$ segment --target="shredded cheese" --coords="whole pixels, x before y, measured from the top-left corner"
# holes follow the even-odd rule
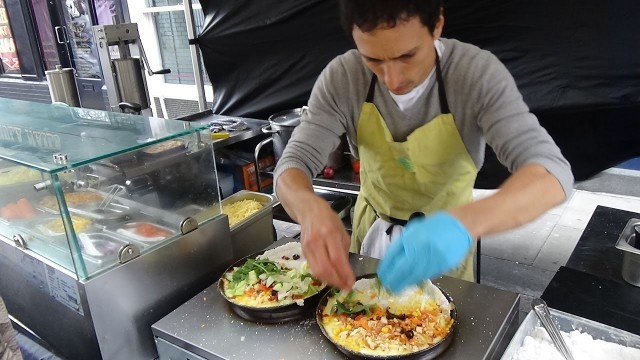
[[[222,210],[224,213],[228,215],[230,228],[231,227],[263,208],[263,205],[257,201],[249,199],[234,202],[230,204],[223,205]]]

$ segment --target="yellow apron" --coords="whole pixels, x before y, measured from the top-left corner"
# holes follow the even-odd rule
[[[436,64],[436,77],[440,100],[441,114],[412,132],[404,142],[395,142],[383,118],[373,103],[373,97],[376,81],[374,74],[357,125],[357,139],[360,162],[360,191],[355,208],[351,246],[350,251],[359,253],[364,239],[371,226],[378,217],[384,220],[393,222],[397,219],[406,221],[415,211],[427,214],[440,210],[448,210],[472,201],[472,191],[478,170],[466,149],[448,107],[438,58]],[[474,260],[475,244],[463,263],[447,275],[471,281],[474,280]]]

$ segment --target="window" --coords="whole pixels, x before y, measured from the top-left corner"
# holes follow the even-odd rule
[[[146,7],[143,11],[147,20],[151,22],[157,35],[157,45],[160,55],[162,67],[171,69],[171,73],[164,76],[165,83],[175,84],[186,84],[191,85],[195,84],[191,56],[189,47],[184,9],[183,0],[146,0]],[[204,15],[198,0],[194,0],[193,8],[194,10],[194,21],[196,28],[196,34],[201,31],[204,21]],[[209,84],[208,77],[205,76],[205,83]]]
[[[195,79],[188,40],[183,0],[128,0],[127,4],[129,11],[131,22],[137,23],[141,40],[153,71],[165,67],[171,70],[171,74],[147,76],[147,82],[149,94],[155,113],[165,116],[172,113],[171,109],[164,109],[174,103],[196,103],[196,108],[193,112],[197,111],[198,90],[195,84]],[[193,4],[194,20],[197,35],[204,25],[204,15],[199,0],[191,0]],[[209,102],[213,97],[213,89],[203,66],[201,69],[205,86],[205,97]],[[188,114],[181,111],[180,116]]]
[[[9,21],[5,6],[4,0],[0,0],[0,56],[1,60],[0,67],[0,74],[20,75],[20,66],[17,52],[9,23]]]

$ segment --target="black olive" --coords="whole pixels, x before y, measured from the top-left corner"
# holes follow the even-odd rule
[[[408,330],[404,333],[408,340],[409,339],[410,339],[414,337],[414,334],[412,330]]]
[[[300,255],[296,254],[294,254],[293,257],[294,260],[298,260],[300,257]]]
[[[353,314],[349,314],[349,316],[351,319],[355,319],[358,315],[359,317],[359,313],[351,313]]]
[[[278,295],[278,292],[275,290],[271,290],[271,296],[275,296],[274,297]]]

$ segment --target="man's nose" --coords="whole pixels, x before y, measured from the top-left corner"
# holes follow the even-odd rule
[[[392,91],[399,90],[398,87],[401,86],[401,73],[399,67],[393,62],[388,62],[383,65],[384,77],[384,81],[388,89]]]

